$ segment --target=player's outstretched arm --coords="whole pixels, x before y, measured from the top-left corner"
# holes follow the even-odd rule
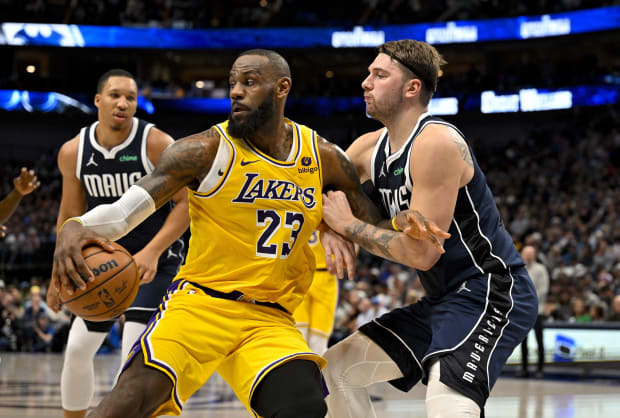
[[[85,280],[93,281],[94,277],[88,268],[81,254],[82,248],[88,245],[98,245],[109,251],[114,251],[107,240],[116,240],[127,233],[175,195],[184,186],[196,187],[210,169],[219,144],[219,135],[213,127],[207,131],[181,139],[166,149],[157,163],[153,172],[143,178],[112,204],[99,205],[78,218],[70,218],[58,233],[52,271],[52,285],[65,288],[70,295],[72,291],[72,283],[83,290],[86,286]]]
[[[335,188],[343,192],[329,192],[323,199],[324,221],[335,231],[376,255],[419,269],[427,270],[435,263],[443,251],[440,244],[438,248],[435,241],[441,242],[450,235],[438,228],[430,229],[424,229],[425,233],[419,236],[423,239],[414,239],[406,233],[388,230],[375,226],[380,222],[376,218],[369,221],[359,216],[356,212],[356,207],[360,206],[364,200],[360,198],[358,193],[347,192],[348,183],[342,188],[334,184]],[[336,148],[336,158],[343,170],[347,170],[347,161],[337,156],[340,150]],[[325,167],[334,165],[334,161],[330,163],[324,163],[324,172],[329,171]],[[330,156],[329,152],[321,150],[322,160],[324,154]],[[413,217],[411,225],[421,226],[413,222],[417,219]],[[350,196],[357,200],[351,203]],[[405,231],[411,233],[411,227]],[[422,217],[422,225],[424,225],[424,217]]]
[[[13,180],[14,188],[0,203],[0,224],[5,223],[15,211],[19,204],[23,196],[29,194],[37,188],[40,184],[33,170],[27,170],[24,166],[21,170],[19,175]]]

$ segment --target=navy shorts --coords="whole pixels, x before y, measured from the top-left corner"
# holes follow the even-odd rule
[[[468,279],[456,290],[444,296],[437,302],[431,304],[426,297],[414,304],[394,310],[361,327],[360,331],[377,343],[398,365],[404,377],[389,382],[401,391],[409,391],[419,380],[427,384],[427,373],[433,359],[440,359],[440,381],[473,400],[483,409],[490,392],[510,354],[521,342],[535,323],[538,309],[538,300],[534,286],[524,267],[517,267],[503,274],[489,274]]]
[[[147,324],[151,316],[156,310],[166,293],[166,292],[177,272],[178,266],[176,263],[173,265],[160,265],[154,279],[149,283],[140,286],[137,294],[132,304],[125,313],[126,320],[136,322]],[[85,321],[88,330],[92,332],[109,332],[113,327],[115,320],[99,322]]]

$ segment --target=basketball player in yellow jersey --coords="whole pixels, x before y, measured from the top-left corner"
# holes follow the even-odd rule
[[[315,132],[284,117],[284,105],[292,84],[288,64],[277,52],[251,49],[235,59],[229,75],[231,111],[228,121],[173,143],[161,156],[153,172],[142,178],[114,203],[99,206],[65,224],[58,234],[51,283],[70,292],[74,285],[80,287],[93,278],[81,255],[81,248],[94,242],[111,251],[109,242],[127,233],[184,186],[188,188],[192,234],[187,259],[145,332],[134,347],[113,390],[89,416],[94,417],[146,417],[167,414],[179,415],[185,401],[216,371],[226,380],[253,416],[287,418],[323,418],[326,413],[320,368],[325,360],[310,351],[300,332],[295,327],[292,315],[310,284],[314,268],[314,260],[307,241],[322,219],[322,187],[344,190],[356,216],[374,224],[380,220],[376,209],[363,192],[355,169],[342,150],[320,137]],[[404,233],[385,231],[396,236],[395,241],[410,239]],[[352,262],[346,269],[355,269]]]
[[[294,312],[294,318],[296,322],[296,327],[301,331],[311,350],[316,353],[322,355],[327,349],[328,340],[332,331],[338,296],[338,284],[336,276],[331,274],[327,271],[325,253],[321,245],[318,231],[314,231],[308,243],[313,252],[316,261],[314,277],[312,283],[301,304]]]

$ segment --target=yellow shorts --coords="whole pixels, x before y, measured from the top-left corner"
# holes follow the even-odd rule
[[[227,381],[243,404],[255,417],[259,416],[250,406],[253,391],[269,371],[293,359],[303,359],[315,361],[322,369],[326,363],[323,358],[311,352],[300,332],[296,329],[291,315],[275,308],[237,301],[212,297],[188,282],[179,279],[171,286],[156,316],[151,321],[127,361],[127,366],[138,351],[142,350],[145,364],[166,374],[174,382],[170,399],[159,407],[154,416],[169,414],[179,415],[186,400],[205,383],[215,370]]]
[[[295,311],[293,316],[296,322],[296,327],[302,330],[307,328],[309,333],[323,336],[328,339],[333,329],[335,310],[336,310],[338,295],[338,283],[337,278],[326,271],[322,270],[317,270],[314,274],[313,281],[301,304]]]

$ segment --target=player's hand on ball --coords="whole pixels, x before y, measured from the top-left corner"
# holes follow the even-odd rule
[[[46,302],[48,306],[52,311],[56,313],[61,310],[61,302],[59,296],[59,286],[51,280],[47,291],[46,298]]]
[[[62,287],[69,295],[73,294],[73,288],[79,288],[83,290],[86,288],[86,281],[94,281],[94,275],[88,267],[82,255],[82,248],[91,245],[96,245],[101,247],[108,252],[114,252],[114,248],[108,240],[83,227],[82,224],[76,221],[68,221],[58,234],[54,254],[51,283],[56,286],[59,293]]]

